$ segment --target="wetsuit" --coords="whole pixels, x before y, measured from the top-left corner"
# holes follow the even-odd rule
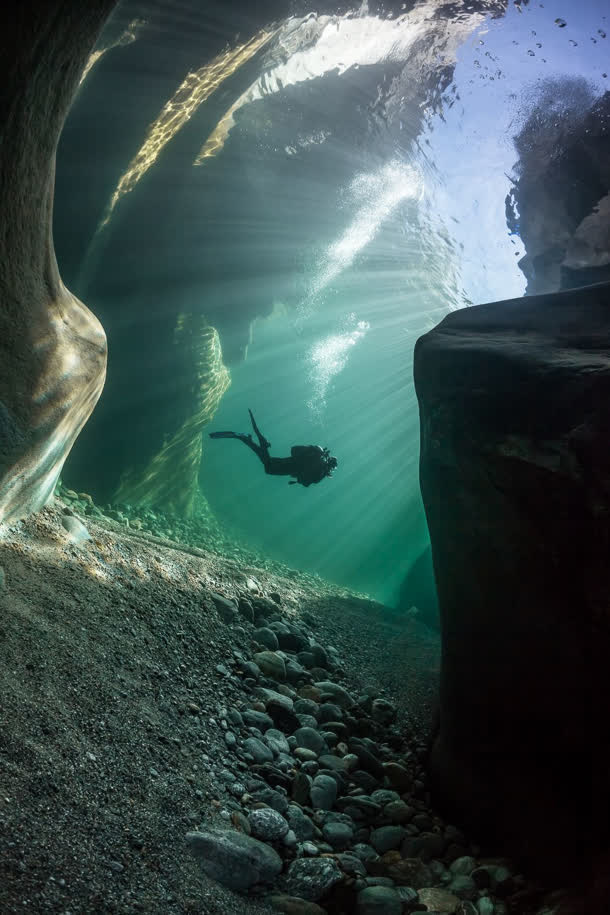
[[[330,475],[337,465],[336,459],[329,454],[328,450],[316,445],[296,445],[291,448],[291,456],[284,458],[273,457],[268,453],[271,445],[260,432],[251,411],[249,410],[250,417],[254,431],[258,439],[258,445],[253,439],[251,434],[228,432],[216,432],[210,433],[210,438],[234,438],[240,440],[256,454],[263,464],[266,473],[272,475],[296,477],[289,484],[299,483],[306,487],[321,480]]]

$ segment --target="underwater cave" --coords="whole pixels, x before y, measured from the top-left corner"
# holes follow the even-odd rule
[[[7,0],[0,13],[0,583],[0,903],[1,912],[393,915],[420,911],[466,915],[602,915],[610,910],[609,654],[610,650],[610,11],[602,0],[409,0],[405,2],[142,0]]]

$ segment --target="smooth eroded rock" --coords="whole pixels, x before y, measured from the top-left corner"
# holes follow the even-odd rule
[[[584,866],[594,851],[608,842],[607,810],[610,806],[610,726],[605,699],[610,693],[610,633],[608,544],[610,540],[610,467],[607,459],[610,436],[610,283],[479,306],[454,312],[416,343],[415,378],[421,418],[421,485],[431,539],[442,623],[443,655],[440,691],[440,727],[434,741],[430,763],[436,801],[450,818],[523,859],[558,876],[577,865],[573,843],[565,843],[565,835],[581,836],[576,853]]]
[[[256,884],[271,884],[282,870],[282,860],[278,854],[266,844],[242,833],[230,830],[210,830],[188,833],[186,838],[191,851],[209,877],[234,890],[244,892]]]

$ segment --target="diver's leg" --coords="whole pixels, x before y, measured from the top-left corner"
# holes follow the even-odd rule
[[[271,443],[263,437],[257,425],[251,410],[249,409],[249,413],[251,421],[254,431],[257,436],[259,440],[260,445],[263,450],[268,452],[271,447]]]
[[[242,442],[254,452],[266,468],[268,463],[269,456],[267,451],[253,441],[251,434],[249,434],[220,431],[209,433],[210,437],[215,439],[226,438],[231,438],[236,439]]]

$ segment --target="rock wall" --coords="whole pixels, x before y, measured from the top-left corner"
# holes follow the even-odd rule
[[[73,0],[41,4],[28,0],[4,3],[0,15],[3,49],[0,65],[0,521],[17,519],[45,504],[75,438],[97,401],[104,382],[106,345],[103,329],[95,317],[62,283],[55,258],[51,229],[56,144],[69,106],[100,27],[114,5],[114,0],[93,0],[85,5]]]
[[[507,201],[507,220],[512,231],[520,236],[527,251],[520,264],[527,279],[527,294],[557,291],[561,288],[572,288],[610,279],[610,91],[597,99],[585,79],[571,78],[547,80],[536,105],[514,141],[520,157],[516,167],[518,179]]]
[[[179,316],[173,344],[179,349],[180,358],[188,360],[192,381],[190,404],[184,417],[180,417],[179,404],[175,404],[170,430],[166,428],[157,444],[157,450],[149,457],[138,455],[138,465],[124,471],[116,491],[112,495],[112,501],[140,507],[155,506],[173,514],[188,518],[193,515],[199,491],[198,480],[203,449],[202,430],[212,419],[223,395],[230,383],[229,373],[223,363],[218,331],[208,326],[203,316],[190,314]]]
[[[573,872],[610,839],[609,723],[606,698],[610,695],[610,634],[608,550],[610,545],[610,283],[587,288],[479,306],[452,313],[416,343],[415,380],[421,415],[421,486],[430,532],[441,614],[442,658],[439,729],[430,758],[437,801],[460,823],[542,869]]]

